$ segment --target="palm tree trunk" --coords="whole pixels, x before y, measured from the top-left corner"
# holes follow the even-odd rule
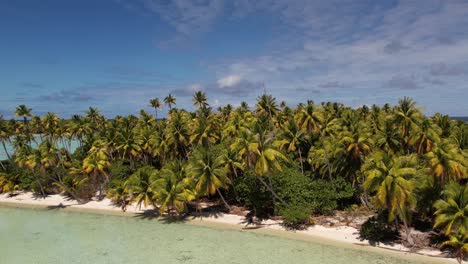
[[[330,181],[332,178],[331,171],[330,160],[329,162],[328,152],[326,148],[326,147],[323,134],[320,128],[319,130],[320,138],[323,146],[325,159],[327,164],[329,177]]]
[[[218,188],[216,188],[217,193],[219,194],[226,208],[230,211],[231,209],[227,202],[226,201],[222,194]]]
[[[41,182],[40,181],[40,180],[37,176],[35,177],[38,184],[40,188],[42,196],[45,200],[46,196],[46,195],[43,187]]]
[[[272,194],[274,196],[279,200],[286,206],[288,206],[288,204],[274,192],[274,190],[261,178],[263,177],[257,177],[261,182]]]
[[[414,242],[412,238],[410,233],[410,229],[407,222],[406,217],[406,215],[404,215],[402,210],[399,204],[398,204],[397,208],[398,208],[400,214],[405,228],[406,235],[406,239],[408,243],[410,243],[411,246],[412,244],[413,246]]]
[[[304,176],[304,170],[302,156],[300,148],[298,148],[299,155],[299,159],[301,167],[301,171]]]
[[[1,160],[0,161],[0,166],[4,169],[2,170],[6,170],[6,168]]]
[[[268,182],[271,190],[273,190],[273,186],[272,184],[271,177],[268,177]],[[274,194],[272,197],[273,207],[275,207],[276,201]]]
[[[82,200],[72,191],[64,184],[60,182],[57,183],[61,186],[61,187],[65,189],[65,191],[71,195],[79,204],[84,204],[84,201]]]

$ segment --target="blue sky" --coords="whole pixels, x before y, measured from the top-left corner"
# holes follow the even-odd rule
[[[421,0],[404,1],[344,0],[340,1],[286,0],[160,0],[88,0],[74,1],[52,0],[33,1],[27,0],[0,0],[0,113],[9,118],[18,104],[27,104],[39,116],[51,110],[64,117],[83,112],[90,106],[97,106],[106,116],[123,115],[146,109],[150,98],[156,97],[163,98],[170,93],[177,97],[177,107],[192,109],[191,96],[196,90],[206,91],[211,105],[215,107],[229,103],[237,105],[243,100],[253,105],[257,96],[265,90],[277,98],[293,105],[310,99],[316,101],[338,101],[354,107],[373,104],[395,103],[403,96],[413,97],[428,115],[437,112],[454,115],[468,115],[468,1],[449,0],[445,1]]]

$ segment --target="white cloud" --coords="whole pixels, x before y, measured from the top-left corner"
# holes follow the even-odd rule
[[[264,49],[255,55],[232,57],[227,59],[205,62],[210,71],[221,77],[211,81],[206,81],[208,90],[229,95],[247,95],[263,81],[269,91],[282,98],[298,97],[290,92],[298,87],[305,90],[315,90],[319,100],[374,100],[378,93],[386,93],[378,99],[407,95],[419,98],[437,91],[442,83],[450,85],[452,93],[458,92],[468,77],[460,72],[468,67],[468,35],[466,31],[468,24],[468,1],[416,0],[412,1],[336,0],[325,1],[303,0],[237,0],[233,1],[213,0],[197,1],[169,0],[165,1],[145,0],[152,11],[175,28],[176,32],[183,36],[202,34],[214,28],[218,19],[229,17],[232,24],[249,15],[263,14],[277,19],[278,34],[270,39]],[[438,75],[437,81],[429,75]],[[328,89],[333,86],[341,89]]]
[[[203,90],[203,88],[201,84],[197,83],[189,85],[189,90],[195,92]]]
[[[218,86],[221,88],[226,88],[234,86],[238,84],[242,81],[242,77],[239,75],[231,75],[227,76],[218,80],[217,81]]]

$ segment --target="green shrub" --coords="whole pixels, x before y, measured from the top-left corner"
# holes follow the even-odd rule
[[[268,213],[268,207],[272,205],[271,195],[266,189],[255,177],[251,172],[247,171],[245,174],[241,174],[236,178],[234,180],[230,189],[229,187],[227,198],[231,199],[244,204],[252,208],[255,212],[257,216],[266,216]]]
[[[68,175],[63,178],[62,183],[68,188],[77,196],[82,199],[86,201],[91,199],[95,194],[96,193],[96,189],[89,179],[90,178],[80,175]],[[71,196],[69,193],[65,192],[65,195],[70,196]]]
[[[306,206],[308,205],[292,205],[281,210],[280,212],[282,216],[283,224],[286,228],[295,229],[304,229],[309,225],[311,224],[310,216],[311,210]]]
[[[135,172],[135,170],[131,168],[130,164],[127,162],[123,160],[119,160],[112,162],[109,168],[109,173],[111,180],[116,182],[116,184],[118,184],[123,181],[126,181],[129,177],[131,175]]]
[[[330,181],[320,179],[316,180],[312,180],[294,169],[285,168],[283,172],[278,173],[277,175],[273,176],[274,188],[281,198],[291,205],[304,205],[311,210],[313,214],[331,214],[334,210],[338,208],[338,204],[342,201],[352,198],[355,190],[351,185],[342,178],[338,178]],[[282,206],[280,203],[276,206]]]

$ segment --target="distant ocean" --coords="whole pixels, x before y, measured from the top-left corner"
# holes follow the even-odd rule
[[[466,121],[464,122],[468,122],[468,116],[453,116],[452,119]]]

